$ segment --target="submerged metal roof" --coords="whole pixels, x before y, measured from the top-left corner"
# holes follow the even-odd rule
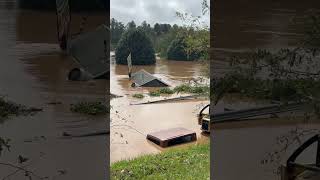
[[[106,54],[109,52],[108,44],[109,46],[108,33],[108,29],[106,25],[101,25],[93,31],[81,34],[70,40],[68,51],[70,54],[81,67],[93,77],[91,78],[97,78],[109,72],[109,55]]]
[[[169,85],[156,77],[152,75],[146,71],[142,69],[142,70],[139,71],[132,74],[132,80],[135,84],[137,86],[143,86],[153,81],[157,81],[161,84],[163,85],[161,86],[167,86]]]

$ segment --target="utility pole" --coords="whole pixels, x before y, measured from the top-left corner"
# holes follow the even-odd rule
[[[127,58],[128,69],[128,73],[129,79],[131,79],[132,67],[132,65],[131,52]]]

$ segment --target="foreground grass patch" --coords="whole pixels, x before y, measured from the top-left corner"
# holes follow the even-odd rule
[[[202,145],[193,145],[189,147],[181,149],[173,149],[159,154],[153,155],[148,155],[144,156],[131,160],[127,161],[123,161],[117,162],[111,165],[111,179],[117,180],[134,179],[138,179],[142,180],[145,179],[156,180],[169,179],[182,180],[186,179],[195,180],[209,180],[210,176],[210,149],[209,144],[204,144]]]
[[[104,115],[108,113],[109,112],[108,108],[105,103],[99,102],[82,102],[75,104],[71,104],[71,106],[70,110],[73,112],[85,114],[92,115]]]

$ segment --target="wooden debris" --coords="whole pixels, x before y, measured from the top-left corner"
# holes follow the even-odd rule
[[[166,147],[175,145],[188,142],[194,141],[197,139],[196,134],[195,132],[188,130],[184,128],[171,128],[173,129],[164,130],[152,133],[150,133],[147,135],[147,139],[162,147]]]

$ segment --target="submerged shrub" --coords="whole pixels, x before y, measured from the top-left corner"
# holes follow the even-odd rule
[[[108,108],[104,103],[100,102],[82,102],[75,104],[71,104],[71,106],[70,110],[73,112],[81,113],[91,115],[103,115],[108,113],[109,112]]]
[[[155,64],[156,60],[154,47],[153,46],[151,41],[142,29],[131,29],[127,31],[122,35],[120,40],[117,45],[115,53],[116,58],[116,63],[119,64],[127,64],[127,58],[130,53],[131,53],[132,65],[148,65]]]
[[[144,98],[144,95],[142,94],[133,94],[132,97],[140,99]]]
[[[199,52],[195,52],[195,51],[190,53],[188,57],[187,48],[187,43],[185,42],[185,38],[181,37],[178,37],[172,41],[169,46],[167,52],[167,56],[169,60],[189,61],[191,61],[199,59],[201,57],[201,53]]]
[[[165,87],[166,88],[161,88],[159,89],[159,93],[164,94],[174,94],[175,93],[172,89]]]
[[[150,93],[149,91],[149,96],[156,97],[162,96],[161,95],[159,91],[151,91]]]
[[[40,108],[29,108],[23,105],[14,103],[15,102],[8,101],[1,97],[0,98],[0,120],[2,120],[8,118],[9,116],[16,115],[14,116],[23,115],[31,115],[37,112],[42,111],[42,109]]]

